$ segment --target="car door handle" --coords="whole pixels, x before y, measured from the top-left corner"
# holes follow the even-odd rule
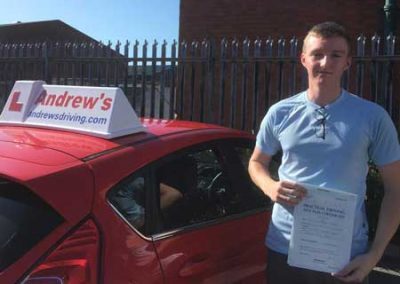
[[[201,273],[209,269],[209,263],[208,258],[210,258],[206,255],[198,255],[194,257],[189,259],[183,266],[179,271],[179,276],[183,277],[187,277],[200,274]]]

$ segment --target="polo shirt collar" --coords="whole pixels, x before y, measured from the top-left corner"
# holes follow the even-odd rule
[[[340,94],[338,98],[337,98],[332,102],[331,103],[324,106],[325,109],[330,109],[336,106],[341,104],[347,95],[347,91],[343,89],[342,89]],[[321,106],[315,103],[310,100],[309,99],[307,95],[307,91],[304,91],[303,94],[303,99],[307,104],[311,106],[315,109],[321,108]]]

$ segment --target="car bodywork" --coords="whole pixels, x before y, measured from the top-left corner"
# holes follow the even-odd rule
[[[5,181],[22,186],[41,199],[63,219],[43,238],[0,272],[0,283],[14,283],[20,281],[27,283],[45,283],[39,281],[55,281],[46,283],[235,283],[264,283],[264,272],[266,261],[265,249],[263,241],[270,216],[269,207],[229,216],[190,226],[162,232],[152,230],[152,224],[147,235],[132,227],[110,203],[107,196],[109,190],[128,175],[171,154],[202,145],[212,144],[222,148],[229,142],[254,143],[254,137],[248,133],[211,125],[189,122],[148,119],[141,119],[146,131],[107,140],[103,138],[65,131],[18,126],[0,126],[0,177]],[[68,282],[70,278],[84,282]]]

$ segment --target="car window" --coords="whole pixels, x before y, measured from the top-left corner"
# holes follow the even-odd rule
[[[0,179],[0,272],[16,261],[60,224],[63,222],[63,218],[42,200],[28,189],[19,184],[2,179]]]
[[[223,149],[231,178],[237,189],[241,201],[239,210],[242,213],[249,211],[264,209],[269,208],[271,204],[270,200],[252,181],[248,172],[248,163],[253,150],[253,141],[243,140],[235,140],[224,146]]]
[[[228,215],[224,204],[224,198],[233,191],[229,180],[226,176],[216,154],[213,149],[204,149],[171,157],[156,167],[157,184],[160,192],[160,203],[159,201],[160,214],[161,232],[186,226],[201,223]],[[166,204],[163,191],[165,186],[170,187],[169,192],[170,197],[168,204]]]
[[[128,177],[119,183],[109,192],[108,197],[109,201],[124,218],[128,222],[135,228],[144,234],[145,215],[145,179],[143,171],[139,171]]]
[[[163,231],[184,226],[190,223],[195,210],[189,210],[188,206],[196,205],[192,203],[195,198],[197,190],[197,182],[198,178],[197,171],[197,162],[193,155],[188,155],[184,155],[171,157],[155,166],[156,178],[156,186],[159,191],[159,210],[160,214],[158,223],[162,224],[161,230]]]
[[[110,202],[119,213],[135,228],[145,235],[157,234],[184,227],[191,226],[234,215],[242,214],[255,209],[265,209],[270,203],[269,199],[255,186],[251,182],[245,165],[251,154],[251,147],[242,145],[232,148],[229,140],[218,143],[213,143],[209,145],[197,146],[192,149],[185,149],[167,156],[146,166],[139,171],[134,173],[111,189],[108,196]],[[225,146],[229,146],[230,152],[220,150]]]
[[[247,171],[240,161],[235,163],[240,164],[237,168],[229,163],[233,160],[225,157],[226,153],[219,151],[218,147],[211,147],[209,148],[190,152],[185,154],[181,157],[175,160],[178,165],[183,158],[192,161],[186,163],[179,172],[175,172],[174,176],[178,177],[181,180],[188,179],[185,183],[185,190],[181,191],[183,195],[181,199],[169,208],[161,210],[162,215],[163,230],[174,229],[185,226],[198,224],[217,219],[237,214],[241,214],[255,209],[266,208],[270,203],[268,198],[256,187],[252,187]],[[237,147],[237,150],[242,152],[249,151],[248,148]],[[236,161],[238,161],[237,154],[235,154]],[[235,182],[240,177],[241,181]]]
[[[236,150],[243,165],[247,170],[248,168],[248,164],[254,148],[243,146],[239,146],[235,147],[235,151]],[[278,180],[279,179],[278,174],[278,170],[280,165],[279,158],[279,154],[278,154],[272,158],[270,162],[269,169],[270,172],[272,177],[276,180]]]
[[[235,149],[239,157],[244,170],[247,170],[248,168],[250,158],[252,153],[252,149],[247,147],[239,146],[241,147],[236,146]],[[254,190],[258,190],[257,186],[252,182],[250,181],[250,183],[253,191]],[[250,178],[248,179],[250,180]]]

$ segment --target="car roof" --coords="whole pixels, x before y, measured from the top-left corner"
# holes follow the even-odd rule
[[[54,155],[41,155],[41,160],[49,159],[48,163],[52,164],[60,160],[60,153],[64,153],[66,157],[66,161],[69,161],[72,157],[76,159],[80,159],[114,150],[127,145],[138,143],[142,141],[153,139],[168,135],[168,136],[179,133],[196,131],[210,129],[217,129],[226,131],[239,132],[235,130],[229,129],[219,126],[194,122],[174,120],[148,119],[141,119],[142,124],[145,126],[146,131],[116,138],[109,140],[84,134],[65,131],[30,127],[12,126],[0,126],[0,139],[1,145],[7,145],[4,143],[12,143],[19,146],[18,149],[24,148],[26,153],[30,149],[45,149],[50,149],[54,151]],[[19,155],[24,155],[22,151],[18,150]],[[37,162],[38,156],[33,159]],[[29,162],[29,156],[25,157]],[[5,156],[1,152],[0,156]],[[11,154],[7,155],[12,158]]]
[[[103,157],[107,159],[106,154],[119,154],[140,144],[141,151],[146,151],[149,147],[144,142],[149,141],[156,142],[158,148],[168,147],[164,154],[173,149],[177,149],[194,144],[198,141],[207,141],[221,138],[244,137],[250,138],[251,134],[219,126],[185,121],[153,119],[140,119],[135,112],[121,89],[114,87],[99,87],[48,85],[41,81],[16,81],[0,116],[0,177],[8,177],[20,180],[28,180],[36,177],[49,175],[70,167],[81,165],[98,157]],[[149,158],[152,155],[144,155]]]

